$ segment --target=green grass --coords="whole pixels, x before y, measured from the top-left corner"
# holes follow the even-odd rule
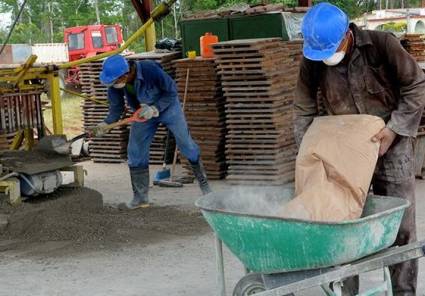
[[[64,133],[68,138],[68,139],[78,135],[83,132],[83,117],[81,108],[82,98],[71,96],[63,96],[62,99],[62,113],[63,119]],[[46,127],[51,131],[53,131],[52,116],[52,111],[50,106],[44,112],[44,119]]]

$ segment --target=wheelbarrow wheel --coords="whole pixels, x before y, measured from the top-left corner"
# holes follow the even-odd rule
[[[258,294],[258,293],[266,291],[266,290],[263,279],[261,275],[262,274],[254,273],[250,273],[242,278],[237,284],[234,289],[233,294],[233,296],[246,296]]]

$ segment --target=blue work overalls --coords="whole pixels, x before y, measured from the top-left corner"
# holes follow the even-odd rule
[[[128,164],[130,168],[148,168],[149,164],[149,154],[150,146],[156,132],[157,128],[160,123],[164,124],[173,134],[176,140],[176,143],[183,156],[187,158],[191,163],[196,163],[199,161],[200,151],[199,146],[192,140],[184,114],[181,108],[175,81],[166,73],[162,69],[158,64],[152,61],[141,61],[136,63],[136,77],[132,88],[127,87],[122,89],[117,89],[112,87],[108,87],[109,113],[105,121],[107,124],[118,121],[125,109],[124,98],[126,98],[129,107],[134,111],[138,109],[141,104],[153,105],[159,110],[159,117],[151,119],[143,123],[132,123],[130,133],[128,148]]]

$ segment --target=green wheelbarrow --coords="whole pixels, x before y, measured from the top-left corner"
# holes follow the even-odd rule
[[[362,217],[356,220],[337,223],[324,223],[282,218],[278,216],[279,209],[293,197],[293,189],[289,187],[253,188],[244,187],[222,192],[211,193],[199,199],[196,204],[215,233],[217,238],[216,243],[219,291],[218,295],[225,296],[223,255],[222,257],[222,241],[228,248],[245,266],[247,275],[240,280],[233,292],[234,296],[258,295],[265,296],[283,296],[314,287],[321,287],[326,295],[342,295],[342,282],[346,278],[366,272],[383,268],[385,282],[361,295],[378,295],[383,292],[392,295],[391,280],[389,274],[388,266],[424,256],[425,242],[417,243],[393,249],[388,248],[394,244],[405,209],[409,206],[409,202],[399,198],[369,195]]]

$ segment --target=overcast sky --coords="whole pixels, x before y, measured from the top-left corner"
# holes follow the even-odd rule
[[[0,28],[2,28],[2,29],[9,25],[10,25],[11,19],[10,21],[11,16],[10,13],[0,13]]]

